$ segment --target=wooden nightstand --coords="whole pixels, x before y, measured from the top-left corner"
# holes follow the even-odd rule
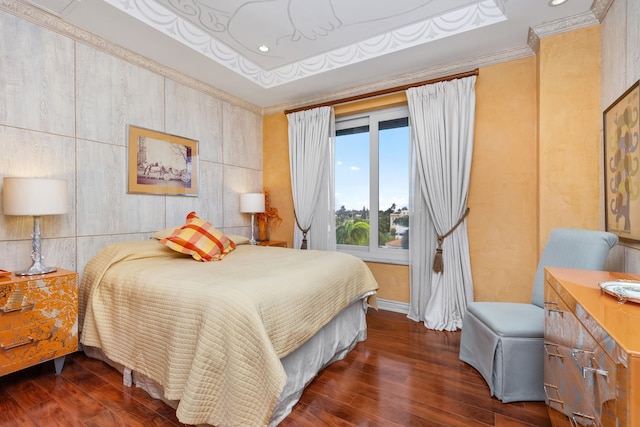
[[[267,240],[265,241],[261,241],[257,242],[258,247],[259,246],[269,246],[282,247],[286,248],[287,246],[287,242],[285,241],[281,241]]]
[[[55,272],[43,275],[29,276],[19,276],[11,275],[0,279],[0,376],[46,361],[54,359],[55,371],[58,375],[63,367],[65,355],[78,350],[78,273],[60,269]]]

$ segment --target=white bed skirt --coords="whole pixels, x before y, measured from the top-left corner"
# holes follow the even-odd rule
[[[343,310],[303,345],[281,360],[287,376],[287,381],[273,411],[269,425],[271,427],[278,425],[291,411],[300,398],[305,388],[323,368],[335,361],[343,359],[358,343],[365,340],[367,335],[366,321],[367,301],[366,297],[352,304]],[[153,380],[141,374],[134,372],[124,366],[112,361],[105,356],[101,349],[84,346],[83,351],[89,357],[96,358],[104,361],[119,370],[123,375],[123,383],[128,386],[134,384],[146,391],[153,397],[162,400],[175,409],[179,402],[165,399],[162,386]]]

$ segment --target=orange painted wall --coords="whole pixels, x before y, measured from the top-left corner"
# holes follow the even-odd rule
[[[539,77],[540,118],[539,122],[540,180],[539,184],[540,204],[539,229],[541,242],[546,241],[552,227],[572,227],[592,229],[599,229],[603,212],[600,196],[602,170],[600,132],[601,115],[600,106],[600,26],[598,25],[542,39],[538,57]]]
[[[471,209],[468,221],[468,228],[472,271],[475,299],[479,301],[505,301],[528,302],[531,297],[531,287],[537,263],[537,199],[536,142],[537,138],[536,73],[536,63],[535,56],[481,68],[476,84],[476,118],[474,151],[468,204]]]
[[[283,222],[277,227],[271,227],[269,231],[269,239],[274,240],[285,240],[289,248],[293,248],[293,233],[295,221],[289,167],[288,130],[288,123],[284,112],[263,117],[263,186],[270,190],[270,206],[277,208]]]
[[[379,285],[379,289],[377,294],[377,298],[399,302],[409,303],[409,267],[404,265],[397,265],[378,263],[366,262]]]
[[[599,117],[599,27],[595,26],[542,40],[539,55],[481,68],[476,83],[476,127],[469,199],[470,213],[468,226],[475,299],[480,300],[529,302],[537,260],[551,228],[561,226],[597,228],[600,209],[599,192],[599,147],[598,139]],[[273,202],[285,220],[281,228],[272,232],[271,237],[289,241],[290,247],[293,239],[293,215],[288,162],[287,121],[283,113],[265,116],[263,120],[264,154],[264,185],[272,189]],[[379,298],[402,302],[409,302],[409,271],[407,266],[368,263],[380,286]],[[383,98],[336,107],[336,116],[404,101],[402,94],[389,98]]]

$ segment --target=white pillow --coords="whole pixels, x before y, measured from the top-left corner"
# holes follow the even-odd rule
[[[248,237],[232,234],[226,234],[226,236],[230,239],[237,245],[250,244],[250,240]]]
[[[159,240],[163,240],[162,239],[170,236],[177,230],[181,228],[181,226],[174,226],[176,227],[171,227],[158,231],[151,235],[151,238]]]

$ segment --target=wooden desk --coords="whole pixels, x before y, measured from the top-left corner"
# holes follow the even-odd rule
[[[599,283],[619,279],[640,280],[640,275],[554,268],[546,268],[545,273],[545,350],[544,366],[546,401],[553,426],[640,426],[640,305],[629,301],[621,305],[615,297],[601,292]]]

